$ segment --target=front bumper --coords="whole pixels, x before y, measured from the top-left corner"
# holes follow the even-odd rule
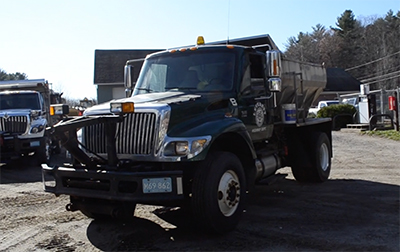
[[[10,158],[14,156],[19,156],[22,154],[28,154],[28,153],[36,151],[41,145],[42,138],[30,138],[20,139],[16,136],[3,136],[1,150],[1,155],[2,159],[5,158]]]
[[[45,191],[59,195],[64,194],[79,197],[94,198],[108,200],[131,201],[148,204],[170,201],[178,201],[184,199],[183,186],[183,171],[163,171],[141,172],[114,171],[106,170],[90,170],[82,168],[56,167],[49,167],[45,164],[42,164],[42,175]],[[170,183],[171,189],[165,192],[158,191],[153,193],[146,192],[144,188],[144,180],[153,179],[161,179],[166,177]]]

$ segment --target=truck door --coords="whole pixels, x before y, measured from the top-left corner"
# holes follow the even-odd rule
[[[246,126],[247,130],[253,141],[260,141],[271,137],[273,128],[271,108],[272,100],[266,81],[265,70],[266,69],[265,54],[249,54],[243,62],[244,70],[243,77],[239,93],[239,101],[241,109],[240,110],[239,116]]]

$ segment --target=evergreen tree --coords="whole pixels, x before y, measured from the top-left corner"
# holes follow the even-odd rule
[[[345,69],[352,75],[360,80],[364,80],[371,83],[371,90],[383,88],[384,89],[390,89],[400,86],[400,79],[399,75],[400,69],[400,10],[396,14],[391,10],[382,18],[368,17],[368,20],[364,20],[364,25],[356,18],[351,10],[346,10],[337,18],[336,27],[327,30],[322,25],[318,24],[312,28],[312,33],[305,33],[301,32],[295,37],[290,37],[287,42],[286,47],[285,56],[292,59],[318,63],[324,62],[326,67],[337,67]]]
[[[9,74],[4,71],[1,68],[0,70],[0,81],[15,80],[22,80],[27,79],[28,76],[24,73],[17,72],[12,74]]]

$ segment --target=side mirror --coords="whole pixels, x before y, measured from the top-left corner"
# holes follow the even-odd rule
[[[278,79],[281,75],[281,61],[280,52],[276,50],[270,50],[266,52],[267,66],[268,73],[267,71],[268,78],[269,77],[278,77]]]
[[[268,78],[269,76],[268,82],[269,88],[271,92],[281,92],[282,87],[281,72],[282,67],[281,66],[281,56],[279,51],[277,50],[268,50],[266,53],[267,74]]]
[[[133,84],[132,82],[133,66],[131,65],[125,65],[124,78],[124,85],[126,89],[132,89]]]
[[[133,84],[133,69],[134,69],[133,65],[127,65],[129,64],[125,65],[124,77],[124,81],[125,91],[126,97],[130,97],[131,96],[134,85]]]

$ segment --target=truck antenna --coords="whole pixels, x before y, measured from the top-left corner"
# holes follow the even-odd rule
[[[230,21],[230,0],[228,0],[228,15],[227,30],[227,44],[229,44],[229,37]]]

